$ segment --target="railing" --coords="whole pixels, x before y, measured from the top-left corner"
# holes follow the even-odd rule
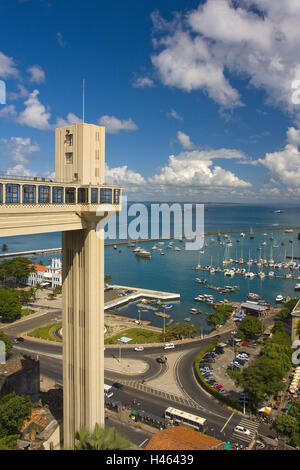
[[[78,204],[120,204],[121,188],[116,186],[94,185],[74,185],[74,183],[62,183],[51,181],[42,181],[30,180],[32,184],[28,184],[28,180],[14,180],[10,179],[0,181],[0,205],[17,204]]]

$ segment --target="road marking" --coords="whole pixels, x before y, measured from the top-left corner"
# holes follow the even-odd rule
[[[234,415],[234,414],[233,412],[226,422],[220,432],[223,432],[225,428],[231,419]]]
[[[140,443],[138,447],[142,447],[144,443],[145,444],[148,440],[149,441],[148,437],[147,439],[145,439],[141,444]]]

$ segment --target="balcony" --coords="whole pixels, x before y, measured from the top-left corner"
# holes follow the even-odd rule
[[[85,228],[84,218],[87,214],[95,216],[100,212],[116,212],[120,211],[121,188],[109,185],[82,185],[77,182],[64,182],[38,177],[22,178],[5,176],[0,179],[0,236],[7,236],[79,229]]]

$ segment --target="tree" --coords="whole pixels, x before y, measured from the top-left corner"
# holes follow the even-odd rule
[[[169,326],[165,329],[165,335],[164,335],[166,340],[175,339],[177,339],[188,338],[197,334],[198,330],[193,325],[189,325],[184,323],[176,323],[176,324]]]
[[[9,394],[5,395],[0,398],[0,438],[1,438],[18,434],[23,424],[25,418],[31,415],[32,408],[32,404],[29,397],[19,396],[14,393]]]
[[[17,441],[17,439],[20,437],[17,435],[10,435],[8,436],[7,436],[0,438],[0,449],[1,451],[6,450],[18,450]]]
[[[0,265],[0,279],[5,282],[7,278],[11,278],[15,280],[15,284],[19,284],[22,279],[27,279],[30,273],[36,271],[30,259],[23,257],[18,257],[10,260],[3,261]]]
[[[75,446],[75,450],[127,450],[130,446],[130,442],[123,435],[116,431],[115,427],[105,428],[101,428],[97,423],[92,433],[85,428],[80,429],[75,435],[76,442]]]
[[[2,288],[0,291],[0,315],[2,322],[11,322],[21,317],[21,313],[22,307],[18,297],[18,293],[14,291]]]
[[[245,318],[241,321],[241,322],[238,329],[239,334],[248,339],[250,339],[254,338],[259,334],[261,334],[264,330],[265,329],[262,323],[258,318],[249,316]]]
[[[3,341],[5,344],[6,353],[6,357],[8,357],[11,351],[12,347],[13,347],[10,339],[1,331],[0,332],[0,341]]]

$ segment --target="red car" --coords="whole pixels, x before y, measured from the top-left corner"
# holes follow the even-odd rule
[[[223,386],[219,384],[214,387],[215,389],[219,389],[223,388]]]
[[[242,342],[242,346],[248,346],[248,342],[247,341],[243,341],[245,342]]]

